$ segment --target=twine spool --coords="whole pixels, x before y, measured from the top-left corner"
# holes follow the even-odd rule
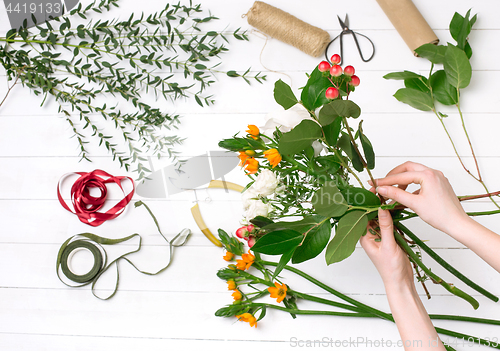
[[[246,15],[248,23],[252,26],[266,34],[281,41],[291,45],[312,56],[317,57],[323,54],[330,40],[330,35],[325,31],[317,27],[311,25],[281,10],[261,1],[255,1],[252,7]]]

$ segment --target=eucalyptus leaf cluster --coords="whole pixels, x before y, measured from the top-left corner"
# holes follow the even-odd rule
[[[117,0],[96,0],[84,7],[81,3],[67,15],[38,25],[31,29],[22,28],[9,31],[0,41],[4,43],[0,48],[0,61],[10,81],[18,82],[43,98],[42,105],[49,99],[55,100],[79,144],[81,158],[89,160],[88,144],[91,140],[106,148],[111,154],[127,171],[135,164],[140,179],[150,171],[143,165],[145,153],[176,158],[175,146],[181,143],[182,139],[174,135],[167,135],[178,126],[180,116],[170,112],[172,103],[180,99],[191,99],[202,107],[212,104],[215,99],[206,91],[215,81],[215,75],[219,73],[244,79],[249,84],[253,80],[261,83],[266,77],[258,73],[252,76],[250,69],[242,73],[217,70],[221,62],[220,55],[228,51],[229,36],[237,40],[248,41],[248,35],[238,29],[233,32],[212,31],[204,29],[218,18],[205,12],[200,5],[167,3],[162,10],[149,15],[132,13],[126,20],[93,18],[100,15],[110,18],[106,13],[119,5]],[[119,137],[109,129],[118,130]]]

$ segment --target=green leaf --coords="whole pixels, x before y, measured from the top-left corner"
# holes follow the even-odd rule
[[[266,234],[258,240],[252,248],[252,251],[270,255],[279,255],[288,252],[300,244],[303,238],[302,234],[296,231],[288,229],[283,230],[275,231]]]
[[[372,170],[373,169],[375,168],[375,156],[371,142],[369,140],[364,133],[363,134],[361,130],[360,134],[360,138],[367,165],[368,169]]]
[[[401,80],[416,78],[418,78],[422,76],[418,74],[410,71],[406,71],[406,70],[402,72],[394,72],[387,74],[383,76],[384,79]]]
[[[425,93],[421,91],[413,89],[407,88],[402,88],[397,91],[393,96],[399,101],[405,103],[417,109],[424,111],[428,111],[432,110],[434,106],[432,98],[430,93]]]
[[[379,197],[373,193],[368,190],[361,188],[354,187],[350,187],[342,191],[342,193],[348,204],[353,206],[374,207],[379,207],[381,204]]]
[[[356,150],[356,149],[352,143],[351,141],[351,153],[352,157],[351,158],[352,164],[355,170],[359,172],[361,172],[364,170],[363,161],[362,161],[360,156]]]
[[[339,99],[331,102],[326,105],[320,110],[319,115],[319,121],[321,125],[328,125],[332,123],[336,119],[339,117],[351,117],[355,118],[359,117],[361,113],[361,109],[357,104],[350,100],[343,100]]]
[[[447,50],[447,46],[441,45],[437,45],[428,43],[418,47],[415,51],[419,56],[425,58],[431,62],[435,64],[440,64],[444,62],[445,58],[445,54]]]
[[[298,103],[298,101],[289,85],[284,82],[280,79],[280,80],[276,81],[274,89],[274,97],[276,102],[280,105],[286,110]]]
[[[278,263],[272,276],[272,280],[274,280],[284,268],[292,258],[296,249],[297,248],[293,248],[289,251],[284,253],[281,257]]]
[[[326,89],[332,85],[328,78],[323,76],[322,72],[319,71],[317,66],[311,74],[306,85],[303,89],[301,95],[301,100],[303,104],[309,111],[313,111],[317,108],[329,102],[325,95]]]
[[[319,255],[324,249],[328,243],[331,233],[331,226],[329,220],[324,221],[324,217],[320,216],[315,216],[319,222],[309,228],[306,234],[305,238],[302,245],[298,246],[295,251],[292,258],[292,263],[297,264],[306,261],[315,257]],[[320,218],[323,218],[322,223],[321,222]]]
[[[262,228],[268,232],[278,230],[291,229],[303,233],[326,218],[322,216],[315,215],[313,216],[309,216],[302,219],[302,220],[286,222],[285,221],[277,222],[268,225]]]
[[[342,134],[340,138],[338,140],[337,145],[341,150],[345,152],[345,154],[350,158],[348,159],[352,159],[353,152],[351,145],[350,139],[348,135],[346,133],[342,132]]]
[[[251,223],[260,228],[264,227],[267,225],[274,223],[272,220],[266,217],[262,216],[257,216],[250,220]]]
[[[427,93],[430,91],[427,78],[423,77],[419,77],[421,78],[413,78],[404,80],[405,87],[408,88],[418,90]]]
[[[345,200],[342,194],[333,181],[328,182],[315,192],[312,198],[312,204],[317,214],[327,217],[338,217],[343,215],[348,209],[348,205]]]
[[[441,103],[445,105],[454,105],[458,103],[458,94],[457,89],[450,84],[448,82],[446,74],[444,70],[438,70],[432,75],[430,79],[430,83],[432,88],[434,98]]]
[[[279,141],[279,153],[282,155],[294,155],[301,152],[308,147],[312,145],[313,141],[314,141],[322,137],[322,130],[320,126],[316,122],[309,120],[304,120],[289,132],[283,134]]]
[[[471,78],[472,73],[472,69],[469,60],[467,56],[463,50],[455,46],[449,45],[445,56],[444,69],[446,73],[448,81],[451,85],[459,89],[465,88],[469,85]]]
[[[368,221],[365,211],[355,210],[343,216],[339,221],[334,238],[330,242],[327,247],[325,256],[327,265],[341,261],[349,257],[354,252],[356,244],[362,235],[366,233]]]
[[[457,42],[457,46],[464,51],[467,43],[467,38],[471,31],[472,27],[476,21],[478,15],[474,15],[472,19],[469,19],[471,10],[469,9],[464,17],[459,14],[460,13],[455,13],[450,24],[450,33]]]
[[[325,137],[327,143],[331,146],[332,146],[336,145],[339,138],[341,128],[341,124],[342,122],[341,118],[336,118],[333,122],[327,125],[323,126],[323,130]]]

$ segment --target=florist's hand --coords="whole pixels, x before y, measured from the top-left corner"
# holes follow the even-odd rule
[[[394,200],[406,206],[414,211],[426,222],[438,229],[449,234],[462,220],[466,220],[468,217],[462,207],[447,178],[439,171],[427,167],[421,164],[410,162],[406,162],[390,171],[385,178],[376,180],[377,192],[384,197]],[[412,183],[419,184],[421,188],[412,194],[406,191],[407,186]]]
[[[393,232],[393,222],[389,211],[385,210],[379,209],[378,213],[381,241],[375,241],[379,236],[372,234],[369,229],[367,234],[360,239],[360,243],[377,269],[387,289],[402,284],[406,286],[414,286],[413,279],[413,271],[407,256],[397,244]]]

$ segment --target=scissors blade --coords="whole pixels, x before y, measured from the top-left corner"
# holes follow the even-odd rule
[[[345,19],[343,22],[339,16],[337,16],[338,18],[338,20],[343,30],[345,31],[349,29],[349,21],[347,13]]]

